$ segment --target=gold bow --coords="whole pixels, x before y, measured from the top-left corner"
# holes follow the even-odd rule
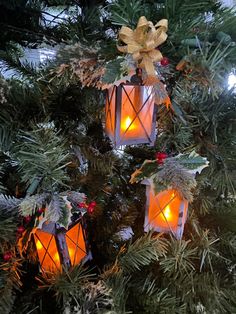
[[[160,20],[155,26],[143,16],[139,18],[137,28],[134,30],[130,29],[129,27],[123,26],[119,32],[119,38],[122,42],[126,44],[125,46],[117,45],[117,47],[120,52],[132,54],[134,60],[139,62],[139,67],[143,68],[147,71],[147,76],[156,76],[154,65],[153,63],[160,61],[163,57],[160,51],[155,49],[155,48],[163,43],[168,38],[166,33],[168,26],[168,21],[165,19]]]

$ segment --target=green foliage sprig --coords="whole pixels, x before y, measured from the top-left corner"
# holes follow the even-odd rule
[[[17,146],[18,151],[16,157],[19,163],[19,170],[22,175],[22,180],[29,185],[34,184],[35,180],[39,180],[38,190],[48,191],[52,191],[61,186],[65,187],[68,180],[68,177],[65,171],[66,166],[70,163],[68,159],[69,154],[62,136],[52,128],[42,124],[41,128],[36,128],[32,131],[24,132],[19,136],[19,142]]]
[[[181,154],[174,157],[166,158],[162,165],[155,161],[145,160],[141,168],[136,170],[131,176],[130,182],[132,183],[139,182],[143,180],[149,180],[155,193],[157,193],[165,189],[171,188],[177,191],[181,197],[191,202],[193,199],[192,189],[196,187],[196,181],[194,177],[194,173],[200,173],[208,164],[207,160],[194,152],[188,154]]]

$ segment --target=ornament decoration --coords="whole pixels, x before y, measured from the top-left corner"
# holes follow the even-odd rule
[[[133,59],[138,63],[138,67],[145,69],[148,77],[152,77],[156,78],[156,74],[155,70],[154,63],[162,60],[163,57],[160,51],[155,49],[167,40],[167,36],[166,32],[168,27],[168,22],[165,18],[161,20],[154,26],[152,22],[147,20],[146,17],[143,16],[139,18],[137,26],[135,30],[133,30],[129,27],[123,26],[119,32],[119,41],[126,45],[117,45],[117,47],[120,52],[132,54]]]
[[[24,220],[29,220],[28,216],[29,212],[37,219],[32,220],[33,223],[27,225],[27,233],[22,225],[17,228],[18,236],[18,244],[19,252],[22,256],[27,249],[33,237],[40,265],[41,271],[51,271],[53,272],[61,270],[63,267],[68,268],[84,262],[91,257],[86,239],[84,218],[83,217],[84,213],[83,208],[88,207],[92,211],[96,205],[96,201],[86,205],[86,194],[73,191],[52,194],[46,193],[39,195],[27,196],[19,205],[21,212],[25,216]],[[33,206],[30,211],[30,205]]]
[[[86,262],[91,257],[86,241],[86,237],[84,228],[84,224],[82,215],[80,215],[79,219],[69,225],[68,229],[58,226],[55,222],[49,221],[45,222],[39,230],[39,228],[35,228],[33,233],[35,245],[40,265],[41,271],[43,272],[48,271],[55,272],[59,271],[64,267],[67,269],[78,264]]]
[[[192,191],[196,186],[195,174],[200,173],[204,168],[208,166],[208,162],[206,158],[202,157],[194,151],[188,154],[180,154],[174,157],[167,157],[165,153],[160,152],[156,154],[157,161],[146,160],[141,167],[134,172],[131,177],[130,182],[133,183],[142,181],[142,183],[146,185],[146,193],[147,201],[146,206],[145,231],[153,229],[159,232],[169,232],[179,239],[182,237],[185,222],[187,218],[187,213],[188,203],[193,201],[193,196]]]
[[[105,125],[106,133],[117,148],[122,145],[145,144],[154,145],[155,137],[156,118],[155,95],[155,89],[151,86],[143,85],[140,71],[137,71],[136,75],[132,77],[131,82],[111,87],[107,92],[105,112],[106,121]]]
[[[176,237],[177,239],[181,239],[184,229],[184,225],[187,219],[188,201],[180,196],[176,189],[167,189],[156,194],[152,188],[150,182],[147,180],[141,182],[146,185],[146,196],[147,200],[146,205],[146,213],[145,217],[144,230],[147,232],[152,229],[158,232],[163,232],[170,233]]]

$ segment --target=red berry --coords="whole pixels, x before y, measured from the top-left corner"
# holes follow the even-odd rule
[[[5,252],[3,256],[4,261],[9,261],[12,257],[12,253],[10,252]]]
[[[163,152],[159,152],[157,153],[156,154],[156,159],[158,164],[163,164],[165,159],[169,156],[165,153]]]
[[[43,212],[44,214],[45,209],[44,211],[44,208],[41,208],[37,210],[37,212],[40,216]]]
[[[17,228],[17,232],[20,234],[22,234],[25,230],[24,226],[20,226]]]
[[[94,206],[90,206],[90,204],[87,209],[87,211],[90,215],[91,214],[94,212]]]
[[[28,216],[24,217],[24,221],[27,225],[31,220],[31,216]]]
[[[81,208],[86,208],[87,207],[86,203],[78,203],[78,207]]]
[[[89,207],[96,207],[97,204],[96,201],[92,201],[89,205]]]
[[[156,155],[156,159],[166,159],[168,156],[166,153],[162,152],[157,152]]]
[[[166,66],[169,65],[170,62],[168,58],[167,57],[163,57],[161,61],[160,62],[162,66]]]

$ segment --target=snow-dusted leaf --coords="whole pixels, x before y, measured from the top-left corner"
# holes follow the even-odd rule
[[[151,177],[151,175],[152,175],[158,171],[158,165],[156,161],[157,160],[145,160],[141,167],[141,168],[135,170],[135,171],[131,176],[130,183],[133,183],[138,182],[147,178]]]
[[[38,194],[31,196],[26,196],[26,198],[19,204],[21,215],[25,217],[26,216],[30,216],[34,214],[36,210],[41,208],[45,202],[47,197],[48,197],[48,194],[44,193],[46,194]]]
[[[18,207],[21,201],[21,200],[14,197],[8,196],[4,194],[0,194],[0,210],[8,211],[12,211]]]
[[[200,174],[203,169],[209,165],[209,160],[208,162],[207,158],[201,156],[194,151],[190,152],[192,153],[186,154],[180,154],[173,158],[177,159],[179,163],[183,166],[188,169],[188,172],[194,174],[198,173]]]
[[[74,191],[68,191],[70,192],[63,193],[60,195],[65,196],[63,195],[67,196],[67,200],[73,202],[71,203],[79,204],[77,203],[82,203],[86,202],[86,195],[83,193],[78,192]]]
[[[122,58],[118,58],[116,59],[111,61],[106,64],[106,69],[105,74],[102,79],[102,81],[103,83],[112,84],[116,81],[120,80],[123,75],[122,71],[122,67],[121,65],[124,59]]]
[[[67,229],[68,229],[68,226],[71,221],[71,205],[66,196],[54,195],[53,196],[45,213],[45,216],[46,220],[54,222]]]

